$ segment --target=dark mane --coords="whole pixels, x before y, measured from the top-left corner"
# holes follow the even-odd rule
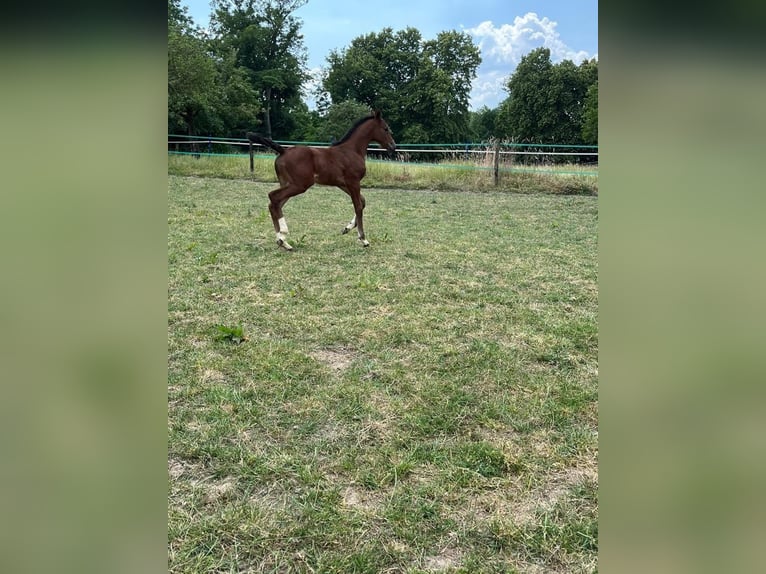
[[[356,129],[364,123],[370,120],[374,119],[375,115],[371,115],[362,118],[357,121],[340,140],[335,142],[331,144],[331,147],[339,145],[347,141],[351,136]]]

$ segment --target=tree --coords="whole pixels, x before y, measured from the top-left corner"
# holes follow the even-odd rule
[[[322,120],[319,114],[316,110],[309,110],[308,106],[305,102],[302,102],[291,109],[290,118],[294,121],[294,126],[289,135],[289,140],[300,141],[309,141],[314,142],[323,140],[319,133]]]
[[[469,123],[471,136],[471,140],[486,141],[495,136],[495,128],[498,112],[498,108],[490,109],[486,105],[481,107],[478,111],[470,113],[470,119]]]
[[[428,70],[428,65],[433,66],[431,72],[433,79],[431,83],[424,86],[430,96],[430,105],[422,114],[423,122],[429,129],[430,136],[436,141],[455,142],[466,139],[470,136],[469,123],[470,117],[468,109],[472,82],[476,77],[476,71],[481,62],[480,53],[468,34],[452,31],[438,33],[436,40],[425,42],[423,52],[427,64],[423,67]]]
[[[550,59],[550,52],[548,48],[538,48],[523,57],[507,85],[509,96],[501,105],[498,114],[497,132],[500,137],[514,137],[522,141],[532,141],[539,142],[552,141],[552,131],[556,121],[553,116],[551,101],[555,100],[555,96],[549,93],[551,79],[552,65]]]
[[[233,51],[217,60],[218,106],[218,114],[224,127],[221,133],[222,137],[243,137],[246,132],[251,130],[260,123],[259,117],[263,111],[259,99],[259,95],[251,85],[247,71],[243,68],[236,65],[236,56]]]
[[[354,38],[348,48],[341,51],[332,51],[327,59],[329,66],[321,85],[327,97],[319,99],[325,109],[330,101],[336,103],[351,100],[382,110],[395,135],[402,141],[410,143],[420,140],[458,141],[469,135],[468,97],[480,60],[479,51],[467,34],[453,31],[440,33],[435,40],[424,41],[418,29],[409,28],[394,33],[391,28],[385,28],[379,33],[373,33]]]
[[[252,87],[260,93],[266,134],[270,137],[288,135],[295,127],[289,111],[301,105],[302,85],[308,76],[305,70],[306,55],[300,30],[302,23],[292,13],[305,4],[308,0],[212,0],[213,14],[210,22],[215,40],[214,45],[218,54],[234,51],[237,65],[246,68]]]
[[[169,29],[174,28],[178,31],[183,32],[190,32],[194,26],[193,20],[188,13],[188,6],[181,6],[181,0],[168,0],[168,25]]]
[[[168,39],[168,133],[184,133],[192,135],[207,131],[216,131],[224,127],[217,117],[217,112],[219,104],[218,79],[215,63],[206,52],[204,42],[190,33],[183,33],[179,27],[169,27]]]
[[[582,129],[582,137],[585,144],[590,145],[598,145],[598,80],[589,87],[585,100]]]
[[[409,28],[394,34],[392,28],[385,28],[379,33],[372,33],[354,38],[348,48],[340,51],[333,50],[327,58],[328,70],[322,82],[322,86],[329,96],[325,105],[347,101],[355,101],[366,105],[371,108],[379,108],[395,134],[401,129],[407,106],[404,97],[400,92],[400,87],[412,81],[419,67],[419,53],[422,37],[417,29]]]
[[[569,144],[583,144],[583,117],[588,89],[597,81],[598,72],[596,60],[584,61],[579,67],[569,60],[565,60],[555,65],[551,63],[549,48],[538,48],[523,57],[507,84],[509,96],[501,104],[498,110],[496,132],[499,137],[510,137],[523,142]]]
[[[236,65],[235,53],[231,51],[215,56],[211,51],[208,41],[195,26],[185,7],[181,7],[180,0],[168,0],[168,133],[182,133],[196,135],[201,133],[241,137],[258,122],[259,107],[257,95],[250,84],[246,71]]]
[[[318,134],[320,141],[336,141],[341,139],[353,125],[356,121],[365,116],[370,114],[371,110],[369,106],[352,100],[345,101],[330,105],[325,114],[323,123]]]

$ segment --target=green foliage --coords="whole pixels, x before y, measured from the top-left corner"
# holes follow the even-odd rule
[[[495,127],[497,120],[498,108],[492,109],[484,106],[477,111],[470,114],[470,124],[471,139],[474,141],[487,141],[495,136]]]
[[[302,85],[305,80],[305,51],[299,31],[301,23],[291,14],[307,0],[213,0],[212,35],[196,28],[179,0],[168,0],[168,129],[170,133],[209,134],[225,137],[241,137],[263,120],[265,132],[280,138],[302,138],[315,132],[316,117],[311,116],[302,98]]]
[[[332,104],[328,107],[323,119],[322,125],[319,131],[319,141],[325,141],[340,140],[354,123],[361,118],[370,114],[371,108],[364,104],[352,100],[348,100]]]
[[[286,139],[294,141],[321,141],[319,134],[322,119],[316,110],[309,110],[307,105],[303,102],[299,102],[292,110],[290,115],[293,125],[292,129],[288,133]]]
[[[479,52],[468,34],[452,31],[439,33],[435,40],[424,41],[418,29],[409,28],[394,33],[391,28],[385,28],[379,33],[372,33],[355,38],[347,49],[331,52],[327,59],[329,67],[321,86],[326,94],[321,100],[326,107],[328,101],[337,103],[350,100],[381,109],[395,134],[405,134],[407,143],[412,143],[411,137],[433,141],[457,142],[466,138],[469,133],[468,101],[471,85],[481,60]]]
[[[239,137],[258,122],[258,115],[261,109],[257,94],[250,84],[245,70],[236,65],[234,52],[230,51],[214,57],[210,54],[207,40],[189,28],[175,26],[168,29],[168,133],[201,134],[213,134],[224,137],[232,136]]]
[[[444,142],[458,142],[467,138],[469,120],[468,107],[472,81],[476,76],[476,71],[481,62],[479,49],[474,45],[469,35],[454,31],[440,32],[435,40],[425,42],[423,53],[426,59],[420,71],[429,71],[433,78],[432,82],[419,86],[415,83],[415,92],[420,88],[424,91],[419,94],[420,115],[433,141]],[[418,80],[428,78],[428,74],[418,75]]]
[[[428,143],[430,141],[430,135],[425,127],[419,123],[412,123],[406,126],[402,134],[402,141],[407,143],[416,144]]]
[[[596,60],[585,61],[578,66],[568,59],[555,65],[551,63],[549,48],[538,48],[523,57],[507,85],[509,96],[499,107],[496,122],[496,136],[503,138],[511,138],[521,142],[572,144],[583,144],[583,117],[588,89],[597,81],[598,69]]]
[[[174,27],[169,29],[168,38],[168,129],[170,133],[180,133],[195,134],[207,131],[219,131],[223,126],[217,117],[219,99],[219,80],[215,63],[206,52],[204,41],[191,33],[185,32],[178,28]]]
[[[305,70],[306,55],[300,30],[302,22],[292,14],[308,0],[212,0],[213,14],[210,21],[214,36],[211,46],[216,54],[234,53],[237,65],[246,70],[249,81],[259,98],[263,110],[264,130],[267,136],[279,139],[289,137],[296,128],[291,112],[302,105],[302,86],[308,76]]]
[[[220,91],[219,115],[224,126],[223,130],[219,132],[222,137],[240,137],[259,123],[259,115],[263,109],[259,101],[258,94],[251,84],[246,70],[236,65],[236,57],[234,52],[229,52],[218,60]]]
[[[194,25],[193,20],[188,13],[188,6],[181,6],[181,0],[168,0],[168,28],[183,31],[190,31]]]
[[[591,85],[586,96],[584,108],[582,130],[582,137],[585,144],[592,145],[598,144],[598,80],[595,83]]]
[[[539,141],[549,141],[554,124],[551,104],[556,100],[549,90],[552,67],[549,48],[539,48],[524,56],[508,84],[509,97],[501,104],[498,119],[497,131],[500,137],[509,137],[514,136],[526,141],[530,138],[538,137],[547,138]]]

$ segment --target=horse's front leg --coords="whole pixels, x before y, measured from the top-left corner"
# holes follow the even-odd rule
[[[342,229],[341,233],[346,234],[351,230],[355,228],[357,229],[359,239],[364,247],[368,247],[369,243],[365,237],[363,225],[363,212],[365,205],[365,198],[361,195],[359,186],[347,185],[349,186],[339,186],[342,190],[348,194],[352,200],[354,208],[355,214],[351,221]]]

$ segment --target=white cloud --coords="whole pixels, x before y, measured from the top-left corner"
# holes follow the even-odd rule
[[[511,64],[515,67],[520,61],[522,56],[539,47],[546,47],[550,49],[552,61],[557,62],[568,58],[577,64],[584,60],[593,57],[585,51],[581,50],[577,51],[570,48],[562,41],[556,28],[558,24],[546,17],[540,18],[534,11],[521,16],[514,18],[513,24],[504,24],[496,28],[492,21],[484,21],[475,27],[464,30],[478,42],[483,58],[489,59],[495,63]]]
[[[470,97],[470,107],[475,111],[486,105],[490,109],[495,108],[507,95],[504,88],[509,76],[506,72],[495,70],[486,72],[481,71],[477,74],[477,78],[473,82]]]
[[[503,24],[498,27],[491,21],[485,21],[472,28],[463,28],[465,32],[471,35],[480,48],[483,60],[473,84],[470,99],[471,109],[476,110],[485,105],[492,109],[507,97],[504,87],[523,56],[537,48],[546,47],[550,49],[552,62],[559,62],[567,58],[577,64],[587,59],[597,58],[597,54],[590,54],[583,50],[575,50],[566,45],[561,39],[557,29],[558,23],[546,17],[540,18],[534,11],[515,17],[512,24]]]

